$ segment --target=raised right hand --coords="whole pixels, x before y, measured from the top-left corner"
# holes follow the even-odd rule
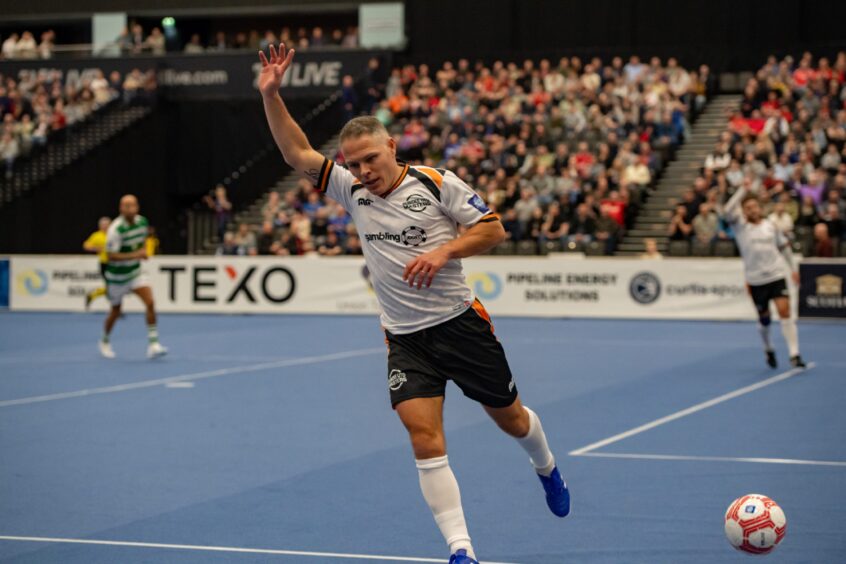
[[[278,52],[273,45],[269,45],[270,59],[268,60],[263,51],[258,52],[262,64],[262,68],[258,80],[258,86],[262,95],[267,97],[275,95],[281,87],[282,81],[284,74],[292,62],[295,52],[294,48],[286,51],[284,43],[280,43]]]

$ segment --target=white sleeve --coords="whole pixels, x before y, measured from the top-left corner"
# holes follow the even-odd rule
[[[122,245],[122,239],[116,228],[110,227],[107,232],[107,237],[106,241],[105,250],[108,253],[119,253]]]
[[[361,183],[351,172],[344,167],[327,158],[321,168],[318,176],[318,180],[315,186],[319,192],[324,193],[331,198],[339,203],[349,212],[350,210],[351,195],[354,187],[360,187]]]
[[[498,217],[490,210],[482,198],[464,182],[451,171],[446,171],[440,188],[441,196],[441,202],[444,213],[463,226],[468,227],[480,222],[498,221]]]
[[[746,189],[742,186],[740,186],[735,193],[724,206],[719,206],[719,212],[725,220],[734,225],[741,225],[744,223],[741,208],[741,201],[746,193]]]

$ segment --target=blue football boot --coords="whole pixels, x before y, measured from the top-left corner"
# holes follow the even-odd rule
[[[568,488],[556,465],[552,471],[551,475],[547,477],[537,474],[540,480],[546,493],[546,499],[548,506],[552,513],[559,517],[564,517],[568,515],[570,511],[570,496]]]
[[[479,564],[479,562],[471,557],[467,555],[467,551],[464,549],[459,549],[455,554],[451,555],[450,559],[448,564]]]

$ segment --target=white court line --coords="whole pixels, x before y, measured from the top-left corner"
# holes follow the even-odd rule
[[[216,377],[285,367],[306,365],[371,355],[379,353],[385,354],[384,347],[352,351],[346,351],[323,355],[297,358],[208,371],[184,374],[170,377],[148,380],[119,385],[85,389],[67,392],[7,400],[0,401],[0,408],[102,394],[114,393],[152,387],[180,382],[192,381]]]
[[[798,465],[825,466],[846,467],[846,461],[829,461],[794,459],[770,458],[740,457],[702,456],[647,454],[609,453],[587,452],[574,456],[631,459],[682,461],[739,462],[773,464]]]
[[[404,562],[444,563],[445,559],[357,554],[268,549],[217,546],[192,545],[102,540],[19,536],[0,536],[0,540],[48,543],[63,543],[148,548],[217,552],[279,555],[328,558]],[[486,562],[483,564],[511,564],[502,562]]]
[[[817,365],[813,362],[809,362],[806,369],[795,368],[748,386],[741,388],[687,408],[616,435],[596,442],[581,448],[571,451],[569,455],[578,456],[614,443],[700,411],[782,381],[812,369]]]

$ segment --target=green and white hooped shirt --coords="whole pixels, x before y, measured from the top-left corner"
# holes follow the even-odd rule
[[[120,216],[111,223],[107,232],[106,250],[110,253],[130,253],[141,249],[145,243],[149,224],[146,218],[140,215],[136,215],[132,224],[128,223],[123,216]],[[138,277],[141,273],[140,259],[131,259],[133,260],[109,261],[105,266],[105,277],[108,284],[125,284]]]

